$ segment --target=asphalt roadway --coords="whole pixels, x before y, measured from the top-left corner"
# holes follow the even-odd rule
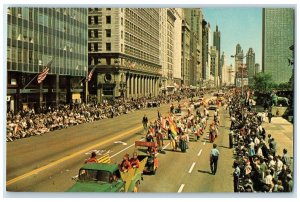
[[[123,155],[126,153],[131,154],[135,151],[134,142],[145,137],[145,134],[142,129],[142,118],[145,113],[151,121],[157,117],[157,109],[165,116],[169,110],[169,105],[165,104],[158,108],[149,108],[137,111],[111,119],[106,119],[51,132],[41,136],[36,136],[7,143],[6,187],[7,191],[18,192],[64,192],[75,183],[72,177],[77,175],[79,169],[90,155],[91,151],[97,150],[100,155],[108,152],[111,157],[112,163],[120,163]],[[144,175],[144,179],[140,186],[140,192],[232,192],[232,181],[231,177],[232,167],[232,151],[228,147],[228,140],[227,136],[229,123],[225,122],[225,115],[223,109],[221,109],[221,121],[220,134],[216,141],[221,154],[216,175],[210,175],[209,158],[209,154],[212,146],[205,134],[198,142],[189,142],[189,148],[186,153],[171,151],[169,141],[165,139],[165,144],[164,151],[158,155],[159,161],[159,167],[156,175]],[[210,111],[210,118],[209,123],[212,121],[213,111]]]
[[[142,129],[142,118],[145,113],[151,121],[157,117],[157,109],[165,116],[169,110],[169,105],[165,104],[158,108],[148,108],[117,117],[84,124],[48,133],[42,136],[36,136],[7,143],[6,182],[6,187],[7,191],[16,192],[65,192],[75,183],[72,177],[78,175],[78,170],[94,149],[100,154],[109,153],[112,163],[120,163],[124,154],[127,153],[131,156],[134,151],[140,151],[134,147],[134,142],[145,137],[145,134]],[[210,174],[209,154],[213,144],[208,142],[207,132],[196,142],[190,141],[189,148],[186,153],[171,151],[169,141],[165,140],[164,150],[158,154],[159,162],[159,167],[155,175],[144,175],[144,179],[141,183],[139,192],[156,193],[175,193],[179,192],[198,193],[233,193],[232,166],[232,149],[229,149],[228,137],[230,121],[228,113],[222,108],[220,109],[221,119],[221,125],[219,128],[219,135],[215,142],[218,146],[220,153],[218,164],[218,169],[216,175]],[[208,123],[211,123],[213,118],[213,111],[210,111],[210,118]],[[210,95],[205,95],[205,97],[210,97]]]

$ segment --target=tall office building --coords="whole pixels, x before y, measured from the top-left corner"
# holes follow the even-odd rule
[[[89,60],[90,70],[94,67],[97,75],[95,79],[90,86],[89,92],[97,96],[98,103],[103,99],[112,99],[117,97],[130,98],[135,98],[145,96],[154,96],[158,95],[159,86],[159,82],[161,74],[160,53],[160,37],[159,30],[160,28],[159,9],[155,8],[89,8],[88,20],[89,24],[89,41],[88,46],[89,50]],[[169,34],[168,37],[173,38]]]
[[[255,54],[252,48],[249,48],[249,49],[246,55],[246,66],[248,74],[248,81],[250,85],[253,84],[253,77],[254,77],[256,73],[255,64]]]
[[[222,68],[218,69],[222,71],[223,72],[219,73],[220,77],[220,81],[219,81],[220,86],[227,83],[226,80],[226,79],[228,72],[226,68],[226,57],[224,52],[223,51],[221,57],[219,61],[220,62],[219,66]]]
[[[208,79],[209,77],[209,76],[207,77],[206,75],[208,63],[208,59],[209,57],[208,52],[209,48],[208,43],[208,24],[206,20],[204,19],[203,18],[202,27],[202,77],[204,81]]]
[[[179,87],[181,84],[181,63],[182,45],[182,27],[183,13],[183,9],[181,8],[172,8],[172,10],[176,19],[174,25],[174,45],[173,64],[174,68],[173,69],[173,73],[174,83],[176,83]]]
[[[189,86],[190,84],[190,54],[191,50],[190,45],[191,39],[190,41],[191,32],[190,27],[185,18],[184,19],[182,23],[182,47],[181,66],[181,71],[182,85],[185,86]]]
[[[186,23],[190,26],[190,73],[189,71],[190,77],[190,85],[195,86],[200,86],[202,74],[202,52],[201,54],[202,48],[202,23],[203,17],[202,10],[200,9],[192,8],[194,9],[189,8],[185,8],[184,11],[185,19]]]
[[[220,44],[221,38],[221,34],[218,28],[218,26],[216,26],[216,31],[214,31],[213,36],[213,46],[215,46],[218,51],[218,58],[221,59],[220,55],[221,51],[221,42]],[[218,75],[220,79],[221,82],[222,77],[221,79],[222,75],[222,68],[221,64],[222,65],[220,61],[219,60],[218,69]]]
[[[260,66],[257,62],[255,65],[255,74],[259,73],[260,72],[261,72]]]
[[[81,79],[87,76],[87,9],[83,8],[53,8],[31,7],[9,7],[7,13],[7,87],[8,107],[12,110],[30,107],[48,106],[54,104],[65,103],[69,103],[73,101],[80,102],[84,97]],[[49,72],[45,79],[39,84],[35,78],[53,58]]]
[[[278,84],[288,82],[292,75],[293,68],[291,68],[288,59],[290,56],[290,52],[289,48],[294,44],[294,40],[295,14],[293,8],[263,8],[263,18],[262,39],[263,43],[262,54],[262,71],[265,73],[271,74],[273,82]]]
[[[243,62],[243,60],[244,56],[243,51],[240,45],[241,44],[237,44],[236,48],[235,61],[235,71],[238,72],[240,67],[242,66]]]
[[[217,48],[214,46],[212,46],[211,49],[210,53],[211,63],[211,74],[213,78],[214,83],[214,87],[218,87],[219,79],[218,67],[219,63],[218,52]]]
[[[166,8],[161,8],[160,10],[159,8],[160,18],[160,30],[159,28],[160,36],[160,63],[162,66],[162,75],[161,79],[162,83],[162,90],[165,91],[167,86],[173,86],[174,84],[174,55],[175,47],[174,49],[175,43],[174,44],[175,27],[175,23],[176,19],[174,9]]]

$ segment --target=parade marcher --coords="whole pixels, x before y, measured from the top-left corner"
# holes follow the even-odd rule
[[[147,131],[148,127],[148,119],[145,113],[144,116],[142,120],[143,127],[145,132]]]
[[[217,145],[215,144],[213,144],[213,149],[211,150],[210,157],[210,162],[211,172],[214,176],[216,174],[217,168],[217,164],[219,157],[220,153],[218,149],[217,150]]]
[[[134,156],[130,159],[131,167],[135,168],[139,168],[140,162],[138,159],[138,157],[137,152],[134,152],[133,155]]]
[[[170,144],[172,148],[173,151],[176,151],[176,141],[175,137],[172,133],[171,129],[169,127],[168,132],[168,137],[170,140]]]
[[[98,163],[98,161],[96,157],[96,153],[94,151],[93,153],[92,151],[91,156],[87,161],[86,159],[85,164],[90,163]]]
[[[130,169],[132,168],[131,164],[129,160],[129,156],[130,155],[126,154],[123,156],[123,160],[119,166],[120,167],[120,171],[122,172],[126,172]]]

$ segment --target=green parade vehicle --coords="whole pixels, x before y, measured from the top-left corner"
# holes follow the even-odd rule
[[[119,167],[117,164],[103,163],[91,163],[87,164],[80,168],[78,176],[75,180],[76,182],[67,192],[138,192],[140,182],[143,180],[143,172],[147,159],[140,162],[140,168],[130,168],[127,172],[123,172],[119,171]]]

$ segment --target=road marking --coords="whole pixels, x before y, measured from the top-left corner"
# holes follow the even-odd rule
[[[111,158],[112,158],[124,151],[131,147],[135,145],[135,143],[134,143],[129,146],[118,152],[111,156]],[[144,140],[144,138],[143,138],[138,141],[140,141]]]
[[[190,169],[189,168],[189,173],[191,173],[194,167],[196,162],[193,162],[193,163]]]
[[[185,185],[186,184],[181,184],[180,189],[179,187],[178,193],[181,193]]]
[[[164,149],[168,146],[169,146],[170,143],[167,144],[167,145],[162,148],[163,149]]]
[[[170,143],[169,143],[163,147],[162,150],[163,150],[168,146],[169,146]],[[160,153],[156,153],[155,156],[156,156]]]
[[[89,155],[93,152],[94,152],[98,155],[102,155],[106,150],[92,150],[87,152],[84,154]]]
[[[204,146],[206,143],[206,141],[204,141],[203,144]]]
[[[127,144],[127,143],[120,141],[116,141],[113,143],[118,144],[128,145]]]
[[[101,142],[71,154],[67,156],[55,161],[48,164],[39,168],[33,170],[29,172],[17,177],[10,180],[6,182],[6,186],[8,186],[23,179],[31,176],[47,169],[64,162],[77,156],[82,155],[82,153],[85,153],[93,149],[101,146],[106,144],[110,142],[121,138],[127,135],[140,130],[144,127],[140,126],[132,129],[128,131],[115,136],[109,139],[102,141]]]
[[[200,156],[202,152],[202,149],[201,149],[198,154],[198,156]]]

